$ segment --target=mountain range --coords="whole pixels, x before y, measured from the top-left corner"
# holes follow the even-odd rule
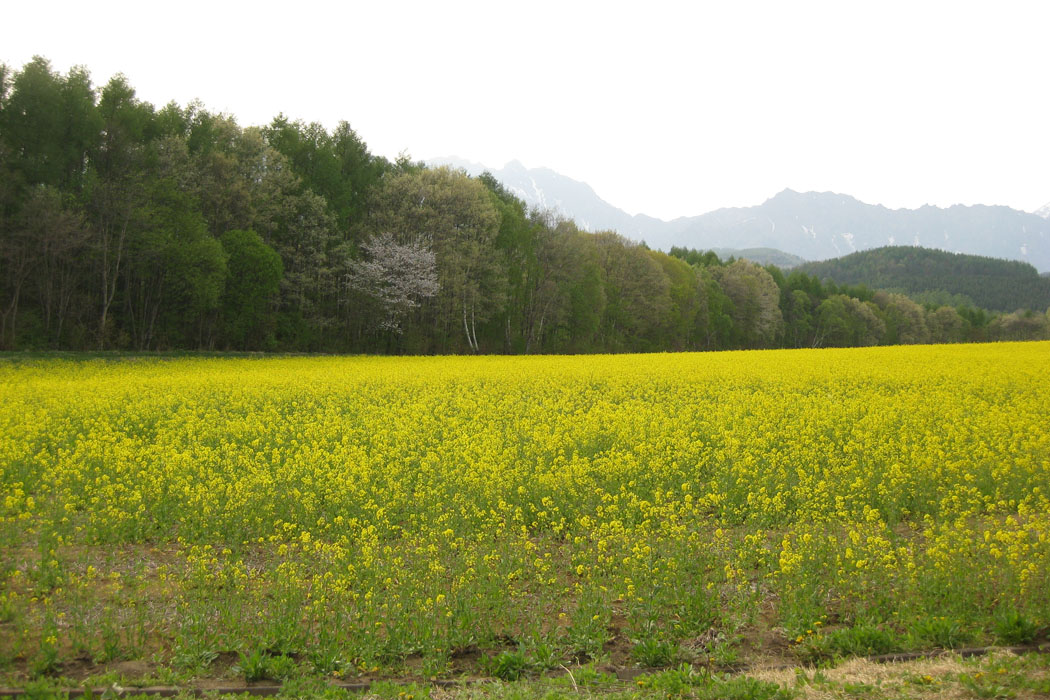
[[[797,192],[786,189],[756,206],[719,209],[705,214],[666,221],[642,214],[632,215],[603,200],[590,186],[546,168],[527,168],[515,160],[498,170],[452,156],[426,161],[430,165],[443,165],[463,170],[475,176],[487,171],[531,207],[550,209],[573,219],[583,230],[615,230],[626,237],[666,251],[675,246],[699,249],[721,249],[729,252],[755,248],[772,248],[813,262],[889,245],[906,245],[1027,262],[1042,271],[1050,271],[1050,203],[1032,214],[1003,206],[957,205],[945,208],[927,205],[917,209],[890,209],[880,205],[867,204],[848,195],[828,192]]]

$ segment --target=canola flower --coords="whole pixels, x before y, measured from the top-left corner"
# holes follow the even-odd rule
[[[9,361],[0,365],[0,537],[0,658],[32,658],[41,644],[102,659],[143,653],[159,638],[174,656],[266,644],[302,653],[329,652],[365,671],[420,652],[441,673],[455,650],[511,638],[547,644],[565,659],[596,657],[614,635],[676,643],[759,624],[771,625],[796,644],[821,635],[821,625],[873,624],[902,631],[938,615],[984,635],[1006,612],[1045,625],[1050,617],[1050,343],[595,357],[159,359]]]

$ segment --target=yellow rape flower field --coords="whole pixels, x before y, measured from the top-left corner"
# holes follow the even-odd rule
[[[441,678],[465,675],[508,678],[562,668],[734,670],[821,662],[834,658],[964,646],[1045,644],[1050,618],[1050,343],[582,357],[372,358],[24,358],[0,360],[0,685],[20,685],[47,675],[75,679],[133,668],[157,678],[236,677],[250,681],[304,674],[333,678]]]

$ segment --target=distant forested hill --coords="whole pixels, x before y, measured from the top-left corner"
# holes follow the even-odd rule
[[[742,249],[728,248],[712,248],[713,252],[723,259],[734,258],[743,258],[761,265],[774,265],[784,270],[789,270],[804,264],[806,260],[796,255],[772,248],[746,248]]]
[[[1040,276],[1036,269],[1027,263],[906,246],[894,246],[858,252],[836,259],[805,264],[798,269],[826,280],[833,280],[838,284],[865,285],[871,288],[899,290],[911,296],[940,295],[965,297],[978,307],[992,310],[1013,311],[1022,308],[1042,310],[1050,306],[1050,279]]]

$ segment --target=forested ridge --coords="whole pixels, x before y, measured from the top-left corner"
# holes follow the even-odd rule
[[[97,88],[82,67],[60,75],[41,57],[16,70],[0,65],[0,349],[195,349],[394,353],[468,353],[604,352],[822,346],[1035,338],[1048,336],[1046,305],[1007,314],[990,314],[959,299],[921,304],[903,294],[821,282],[817,276],[690,250],[654,251],[611,232],[587,233],[545,211],[531,211],[488,174],[474,179],[459,171],[374,156],[345,121],[331,131],[279,115],[265,127],[241,127],[232,116],[212,113],[199,104],[154,106],[141,100],[122,75]]]
[[[1050,279],[1041,276],[1033,266],[1027,263],[910,246],[897,246],[857,252],[840,258],[800,265],[802,271],[845,284],[863,284],[873,288],[898,290],[910,296],[935,300],[952,300],[982,308],[1000,311],[1013,311],[1019,308],[1040,309],[1050,307]]]

